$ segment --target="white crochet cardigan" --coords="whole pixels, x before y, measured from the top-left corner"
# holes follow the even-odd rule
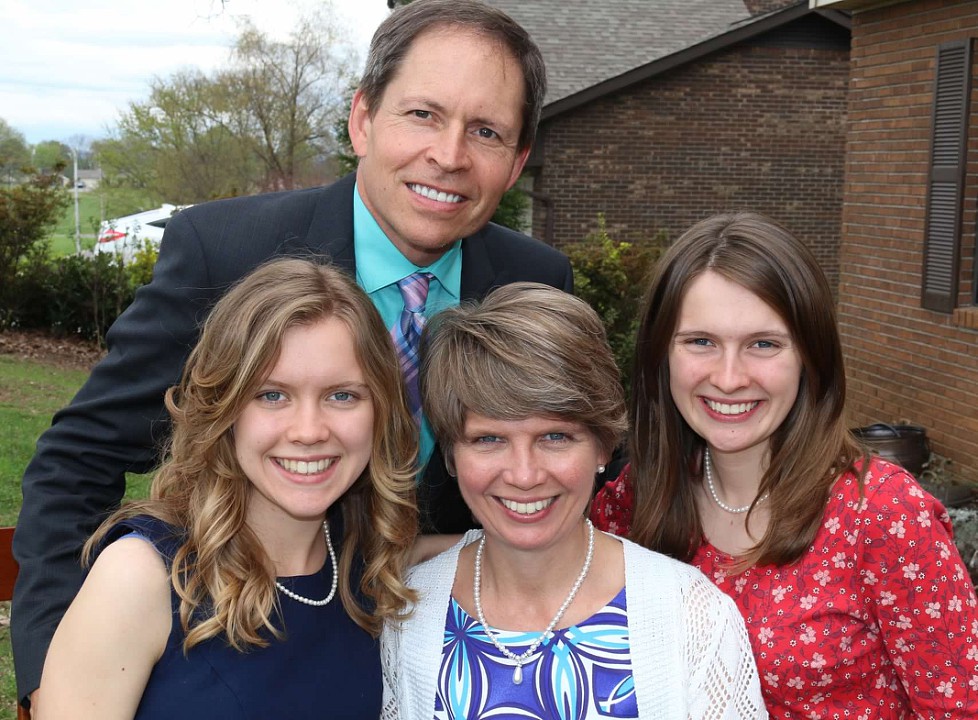
[[[766,718],[757,672],[742,618],[731,600],[696,569],[617,537],[624,545],[626,599],[632,666],[640,718],[705,720]],[[384,682],[383,720],[431,720],[434,712],[437,675],[441,666],[445,621],[460,550],[481,537],[481,531],[470,531],[451,549],[411,570],[408,583],[420,593],[413,617],[397,626],[386,627],[381,641]]]

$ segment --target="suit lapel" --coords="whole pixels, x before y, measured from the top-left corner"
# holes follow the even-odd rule
[[[317,202],[306,236],[302,238],[294,237],[287,241],[288,245],[295,244],[295,249],[329,257],[333,263],[354,275],[356,267],[353,237],[353,195],[356,177],[354,172],[324,189]],[[498,282],[498,272],[488,248],[490,225],[462,241],[462,267],[460,285],[461,300],[482,299]]]
[[[325,255],[336,265],[351,274],[355,274],[355,262],[353,236],[353,195],[355,183],[355,174],[351,174],[325,188],[318,201],[308,228],[305,238],[295,238],[296,243],[318,255]]]
[[[460,285],[461,300],[481,300],[497,283],[498,274],[487,246],[487,235],[490,227],[488,226],[462,241],[462,265]]]

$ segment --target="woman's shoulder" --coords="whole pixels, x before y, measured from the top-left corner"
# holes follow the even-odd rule
[[[159,555],[163,557],[168,566],[181,544],[185,541],[186,535],[185,531],[149,514],[141,514],[119,520],[108,529],[94,550],[93,557],[99,557],[109,547],[121,539],[131,536],[137,536],[154,547]]]
[[[458,561],[459,554],[464,547],[479,540],[482,536],[482,530],[468,530],[457,543],[448,549],[411,568],[407,573],[407,584],[418,589],[424,589],[425,585],[440,578],[445,579],[449,577],[453,579]]]
[[[943,514],[944,509],[938,500],[924,490],[915,477],[904,468],[878,456],[872,456],[865,467],[857,465],[855,469],[842,474],[833,488],[833,496],[858,512],[871,514],[879,511],[892,510],[896,508],[936,509]]]
[[[630,475],[630,465],[626,465],[617,478],[608,481],[597,493],[592,502],[590,510],[590,517],[597,528],[613,534],[622,536],[627,535],[630,530],[634,499]]]
[[[733,601],[696,567],[642,547],[626,539],[618,538],[624,546],[626,570],[626,591],[629,615],[644,618],[648,622],[660,622],[653,619],[674,617],[683,627],[697,628],[696,632],[724,635],[729,627],[742,627],[743,620]]]
[[[724,597],[723,593],[697,568],[689,564],[639,545],[625,538],[615,537],[622,543],[625,555],[626,573],[626,582],[631,582],[636,579],[652,584],[656,584],[668,580],[678,584],[682,590],[703,587],[708,594],[714,594],[718,597]]]

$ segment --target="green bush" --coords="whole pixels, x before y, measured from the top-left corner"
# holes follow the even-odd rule
[[[7,317],[6,308],[17,300],[15,278],[20,264],[30,255],[44,245],[48,227],[55,223],[68,202],[68,196],[62,187],[57,172],[46,174],[30,170],[31,174],[21,183],[10,187],[0,188],[0,323]]]
[[[158,249],[148,240],[143,239],[142,247],[137,250],[127,265],[127,269],[130,286],[133,292],[141,286],[147,284],[151,281],[154,266],[158,256]]]
[[[36,329],[62,335],[75,335],[104,344],[105,333],[121,312],[131,303],[136,289],[150,280],[157,250],[147,243],[128,263],[122,257],[106,253],[102,254],[51,257],[43,245],[34,249],[20,264],[15,280],[16,292],[0,317],[0,325],[25,329]]]
[[[562,248],[569,257],[574,270],[575,294],[589,303],[597,312],[603,321],[609,341],[622,375],[626,390],[630,388],[631,367],[640,307],[651,271],[666,246],[665,232],[659,233],[648,242],[632,243],[614,240],[608,232],[604,215],[599,213],[597,230],[589,234],[583,242],[569,245]]]

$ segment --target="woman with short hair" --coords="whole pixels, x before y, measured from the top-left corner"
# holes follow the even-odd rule
[[[384,631],[385,717],[407,719],[506,717],[766,718],[742,622],[731,602],[695,569],[595,530],[585,516],[595,480],[625,431],[625,406],[618,371],[597,314],[582,300],[544,286],[522,283],[494,290],[484,302],[443,311],[430,321],[422,342],[422,386],[426,413],[467,504],[484,530],[469,532],[455,548],[413,569],[407,581],[420,595],[409,620],[391,623]]]

